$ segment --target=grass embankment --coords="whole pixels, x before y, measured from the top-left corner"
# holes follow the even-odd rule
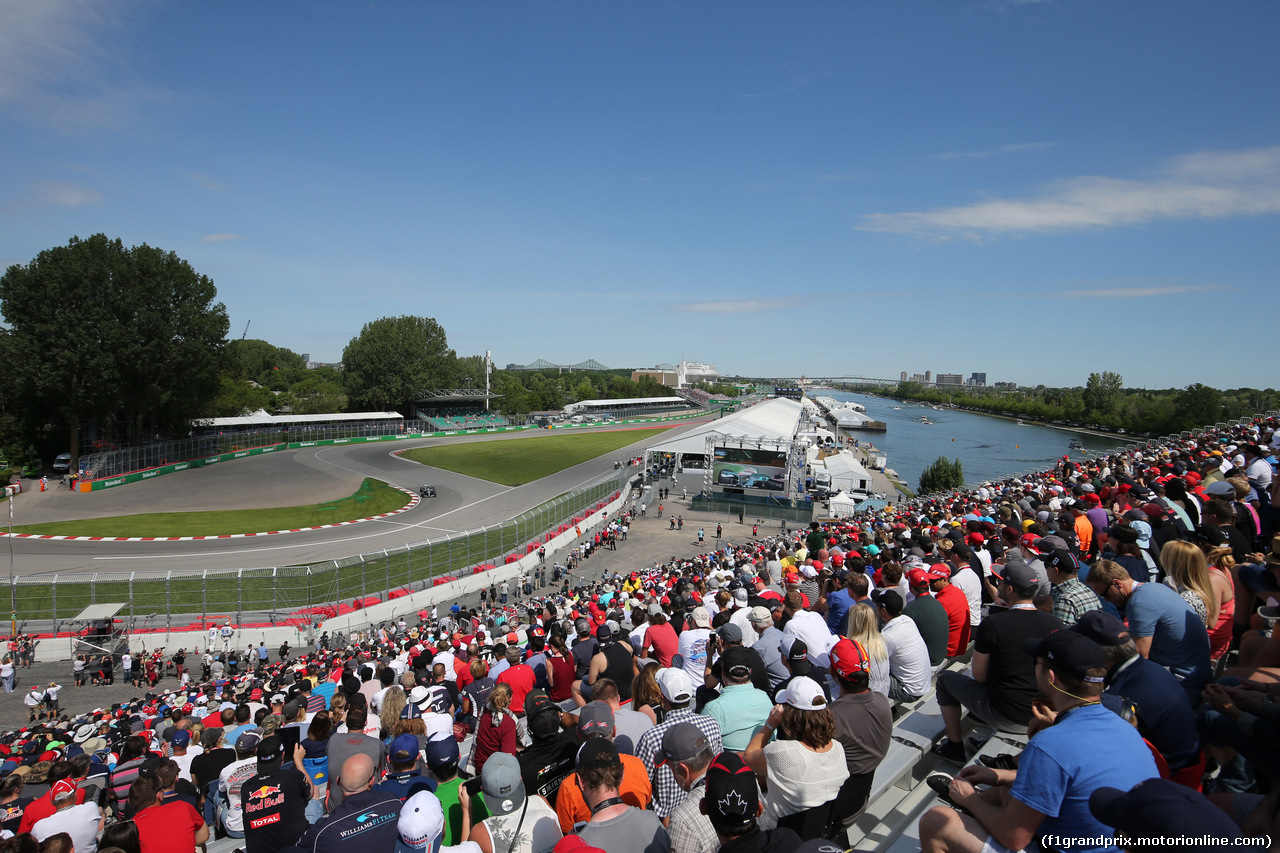
[[[668,428],[623,430],[562,435],[549,435],[511,440],[455,444],[406,450],[401,453],[403,457],[422,464],[509,486],[519,486],[657,435]]]
[[[209,536],[287,530],[353,520],[386,513],[402,508],[411,500],[408,495],[377,480],[366,478],[356,492],[346,498],[305,506],[197,512],[155,513],[55,522],[14,527],[14,532],[47,535],[126,537]]]

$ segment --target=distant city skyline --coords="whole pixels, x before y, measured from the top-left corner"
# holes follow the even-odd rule
[[[215,282],[233,328],[331,364],[368,321],[407,314],[436,318],[460,356],[492,351],[495,364],[547,362],[645,366],[659,353],[691,353],[733,375],[898,375],[903,364],[983,366],[992,380],[1061,386],[1083,384],[1091,372],[1116,371],[1135,387],[1275,385],[1262,352],[1197,344],[1193,357],[1175,357],[1237,315],[1256,338],[1276,308],[1280,198],[1280,2],[1259,0],[1214,5],[1184,0],[1078,3],[1027,0],[790,4],[611,3],[590,5],[101,3],[96,0],[0,0],[0,132],[6,164],[0,182],[0,269],[94,232],[175,252]]]

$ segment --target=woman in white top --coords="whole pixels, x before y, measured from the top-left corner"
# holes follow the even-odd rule
[[[877,614],[871,606],[855,605],[850,608],[848,616],[848,637],[859,643],[866,649],[870,662],[870,689],[887,697],[890,689],[889,656],[887,647],[879,631]]]
[[[5,693],[12,693],[14,684],[14,667],[11,658],[6,655],[0,663],[0,682],[2,682]]]
[[[776,828],[779,819],[821,805],[833,799],[849,775],[843,746],[834,739],[835,720],[819,684],[804,675],[792,679],[777,697],[780,704],[775,706],[765,723],[753,737],[742,757],[767,787],[759,826],[763,831]],[[770,741],[776,730],[778,739]]]

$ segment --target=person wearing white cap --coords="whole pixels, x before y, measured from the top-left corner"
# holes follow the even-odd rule
[[[482,848],[474,841],[467,841],[455,846],[443,845],[444,825],[443,806],[432,791],[422,790],[409,797],[402,808],[397,825],[399,836],[395,853],[482,853]]]
[[[656,677],[662,696],[661,704],[665,712],[662,721],[642,735],[636,745],[636,755],[644,764],[652,781],[653,798],[650,805],[659,818],[667,818],[687,793],[678,785],[669,767],[659,764],[658,754],[665,734],[669,729],[682,722],[692,723],[707,736],[709,745],[717,754],[723,749],[720,726],[711,716],[694,713],[692,707],[695,693],[694,682],[683,669],[668,668],[659,670]]]
[[[703,680],[708,662],[708,646],[711,635],[711,617],[706,607],[698,606],[693,609],[686,619],[686,626],[679,636],[679,650],[684,662],[684,670],[697,682]]]
[[[765,723],[754,735],[743,754],[743,761],[768,783],[763,812],[758,822],[762,830],[775,828],[779,819],[828,802],[849,776],[844,749],[834,738],[835,720],[821,686],[807,676],[793,678],[778,695],[778,701]]]

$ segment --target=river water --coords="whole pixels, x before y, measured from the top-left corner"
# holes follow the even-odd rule
[[[857,402],[865,406],[867,415],[888,425],[887,433],[852,431],[849,435],[864,442],[868,440],[887,455],[887,467],[895,470],[913,491],[917,488],[922,470],[941,456],[960,459],[967,485],[1047,468],[1067,454],[1076,459],[1088,458],[1083,449],[1071,450],[1068,442],[1079,437],[1087,451],[1094,453],[1115,448],[1125,443],[1120,438],[1093,436],[1033,424],[1019,425],[1015,421],[951,409],[936,410],[927,405],[826,389],[814,389],[808,393],[815,397],[828,396],[836,400]],[[919,423],[921,415],[929,417],[930,424]]]

